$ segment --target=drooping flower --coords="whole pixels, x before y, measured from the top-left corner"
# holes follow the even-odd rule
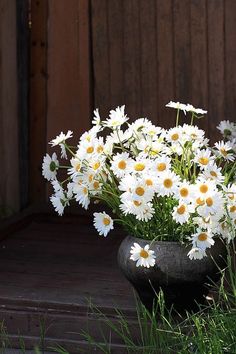
[[[70,129],[65,135],[62,131],[55,139],[53,139],[48,143],[53,147],[59,145],[61,149],[61,157],[63,158],[67,158],[66,149],[64,143],[65,145],[65,141],[73,136],[73,133]]]
[[[49,181],[53,180],[56,178],[58,167],[59,169],[59,161],[58,161],[56,153],[53,153],[52,157],[51,158],[49,154],[46,154],[43,159],[42,170],[42,174],[46,180],[47,179]]]
[[[206,254],[205,250],[202,249],[198,247],[193,247],[188,253],[187,255],[189,256],[190,260],[197,260],[197,259],[199,260],[206,256]]]
[[[113,222],[112,218],[106,213],[104,212],[100,212],[98,213],[94,213],[94,226],[100,235],[107,236],[108,232],[114,228],[113,226]]]

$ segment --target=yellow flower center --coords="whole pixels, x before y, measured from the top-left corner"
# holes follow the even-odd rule
[[[95,163],[94,162],[93,169],[96,170],[100,167],[100,162],[99,161]]]
[[[86,196],[88,192],[88,191],[86,187],[83,188],[83,192]]]
[[[191,136],[194,140],[195,139],[197,138],[197,134],[193,133],[192,132]]]
[[[137,187],[135,191],[136,194],[140,196],[143,196],[145,192],[144,188],[140,187]]]
[[[145,164],[141,163],[137,163],[136,165],[135,163],[134,169],[137,171],[143,171],[145,168]]]
[[[93,173],[92,175],[91,173],[89,176],[89,182],[91,183],[94,177]]]
[[[160,172],[166,170],[166,164],[164,163],[159,163],[157,166],[157,170]]]
[[[77,163],[76,167],[75,165],[75,169],[78,173],[79,172],[81,168],[81,164],[79,163]]]
[[[153,181],[150,179],[146,179],[146,181],[145,181],[147,186],[152,186],[153,185]]]
[[[165,179],[163,183],[166,189],[167,187],[168,189],[172,187],[173,183],[171,179],[167,178],[168,179]]]
[[[229,194],[228,197],[230,200],[234,200],[234,194]]]
[[[103,146],[99,145],[97,148],[97,153],[99,153],[103,152],[104,148],[103,150]]]
[[[206,199],[206,203],[208,207],[211,207],[213,204],[213,199],[210,197]]]
[[[188,189],[184,187],[180,189],[180,195],[183,197],[187,197],[189,193]]]
[[[88,152],[86,153],[93,153],[94,149],[94,147],[93,146],[89,146],[86,151]]]
[[[210,171],[210,175],[213,177],[217,177],[217,173],[214,171]]]
[[[198,158],[200,159],[198,160],[200,164],[205,165],[207,165],[209,163],[209,159],[206,157],[200,157],[202,158]]]
[[[185,213],[186,209],[187,208],[183,205],[182,205],[178,208],[177,209],[177,213],[181,215]]]
[[[207,193],[208,189],[208,186],[203,184],[204,185],[201,185],[199,189],[201,193],[205,193],[203,194]]]
[[[143,249],[141,249],[140,253],[140,257],[145,258],[145,259],[148,258],[149,254],[148,256],[148,252]]]
[[[134,199],[133,204],[138,207],[142,204],[142,202],[135,200]]]
[[[178,133],[174,133],[171,137],[171,139],[175,141],[179,139],[179,134]]]
[[[99,182],[98,181],[94,181],[93,185],[94,189],[98,189],[99,187]]]
[[[210,218],[205,218],[203,217],[202,219],[204,223],[209,224],[210,222]]]
[[[235,212],[236,210],[236,206],[231,206],[230,208],[230,212]]]
[[[118,166],[119,169],[124,170],[125,169],[127,165],[125,161],[124,160],[120,160],[122,161],[119,161]]]
[[[207,234],[205,233],[200,233],[198,236],[198,240],[201,241],[206,241],[207,239]]]
[[[204,203],[204,200],[199,197],[198,199],[197,197],[196,203],[201,206],[204,205],[205,201]]]
[[[221,154],[225,157],[228,155],[227,151],[223,148],[220,149]]]
[[[107,226],[110,224],[110,219],[106,217],[104,217],[103,219],[103,223],[106,227]]]

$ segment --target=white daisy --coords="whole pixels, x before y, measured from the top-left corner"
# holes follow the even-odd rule
[[[111,110],[109,116],[109,118],[104,122],[104,126],[105,126],[109,127],[113,129],[119,127],[123,124],[128,120],[128,118],[125,114],[124,111],[125,107],[124,105],[120,107],[117,107],[115,110]]]
[[[214,162],[214,156],[212,156],[211,151],[208,149],[199,149],[195,152],[195,156],[193,161],[197,163],[201,169],[205,169],[209,164]]]
[[[94,226],[100,235],[102,235],[106,237],[109,231],[114,228],[112,219],[109,215],[104,212],[100,212],[98,213],[94,213]]]
[[[205,217],[205,218],[210,216],[217,215],[219,220],[224,213],[224,201],[223,196],[221,192],[216,191],[205,198],[204,202],[206,202],[202,205],[199,205],[199,207],[197,209],[198,214],[203,217]]]
[[[82,163],[83,165],[83,163],[81,159],[77,157],[73,157],[70,161],[70,162],[72,166],[72,167],[68,169],[68,174],[73,176],[72,177],[72,178],[77,175],[81,173]]]
[[[180,202],[178,206],[174,207],[172,214],[174,220],[178,223],[182,224],[188,222],[188,221],[190,217],[190,213],[194,213],[195,208],[194,207],[193,205],[188,204],[181,202]]]
[[[100,126],[101,124],[101,120],[98,109],[99,108],[95,109],[93,113],[94,113],[94,118],[93,116],[92,124],[95,125]]]
[[[231,138],[232,134],[236,129],[236,124],[228,120],[225,120],[221,121],[217,127],[217,128],[221,133],[224,137],[229,138]]]
[[[200,229],[197,229],[197,232],[191,236],[192,244],[193,242],[194,247],[197,247],[203,250],[207,249],[205,248],[210,248],[215,242],[212,236],[214,236],[208,231],[204,231]]]
[[[53,147],[59,145],[61,149],[61,157],[63,158],[67,158],[66,149],[64,143],[65,145],[65,141],[73,136],[73,132],[69,130],[65,135],[62,131],[55,139],[54,139],[49,142],[52,146]]]
[[[197,201],[198,198],[204,200],[209,197],[218,190],[214,181],[207,179],[209,180],[207,180],[202,179],[197,181],[193,188],[194,188],[194,195]],[[202,204],[197,202],[198,205]]]
[[[176,200],[177,199],[178,199],[185,202],[185,203],[189,203],[193,201],[194,195],[194,187],[190,183],[185,180],[184,181],[179,183],[178,188],[175,193]]]
[[[149,169],[150,165],[150,160],[146,158],[142,158],[138,157],[135,161],[133,161],[132,167],[132,171],[133,173],[146,174]]]
[[[73,192],[75,196],[75,200],[85,209],[87,210],[90,203],[89,193],[88,186],[82,183],[81,184],[81,179],[76,177],[73,182],[72,185]]]
[[[171,101],[169,103],[165,105],[166,107],[173,108],[175,109],[184,111],[185,115],[186,114],[187,106],[186,104],[183,104],[179,102],[175,102]]]
[[[157,180],[157,193],[161,196],[169,196],[175,193],[176,193],[177,190],[179,185],[180,178],[174,172],[168,171],[160,175],[158,179]]]
[[[51,158],[48,154],[45,155],[43,159],[42,170],[42,174],[44,177],[44,178],[48,180],[48,181],[53,180],[56,178],[58,167],[59,169],[59,161],[57,160],[57,156],[54,152]]]
[[[125,153],[119,153],[114,156],[113,155],[113,159],[111,162],[111,169],[113,172],[115,176],[119,178],[124,176],[130,172],[131,172],[132,166],[132,160],[127,152],[123,152]]]
[[[194,260],[199,259],[199,260],[206,256],[206,254],[205,250],[202,249],[198,247],[193,247],[188,253],[187,255],[189,256],[190,260]]]
[[[231,143],[229,142],[220,141],[220,142],[215,143],[215,147],[217,148],[216,155],[222,157],[226,160],[229,161],[234,161],[235,159],[235,157],[233,151],[233,147]]]
[[[183,133],[182,135],[181,127],[176,127],[169,129],[166,133],[166,140],[172,144],[179,144],[181,142],[182,144]]]
[[[192,112],[198,114],[207,114],[207,111],[200,108],[196,108],[191,105],[192,104],[187,104],[186,109],[185,107],[186,111]]]
[[[50,200],[54,207],[56,212],[61,216],[62,216],[64,212],[64,208],[69,205],[69,199],[65,192],[64,193],[63,189],[60,189],[60,190],[53,194],[50,198]]]
[[[169,170],[170,170],[171,164],[171,159],[168,157],[164,155],[161,155],[161,156],[153,160],[152,167],[154,172],[158,174],[156,175],[160,175]]]
[[[217,166],[216,163],[211,163],[206,166],[206,167],[199,176],[199,177],[203,177],[204,179],[208,179],[212,180],[216,183],[219,184],[223,183],[225,178],[222,174],[222,172],[221,174],[222,168]]]
[[[136,262],[136,267],[142,266],[143,267],[148,267],[146,268],[153,267],[155,264],[155,259],[156,257],[153,251],[149,249],[149,245],[145,245],[145,246],[143,249],[138,243],[134,243],[134,244],[135,245],[131,246],[130,255],[131,253],[130,259]]]

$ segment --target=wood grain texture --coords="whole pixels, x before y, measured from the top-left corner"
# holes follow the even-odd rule
[[[1,168],[0,181],[0,205],[11,209],[16,212],[19,208],[19,165],[18,146],[19,142],[18,131],[18,118],[17,85],[17,53],[16,48],[17,44],[16,25],[16,3],[13,1],[2,0],[0,3],[0,129],[1,133],[0,154],[0,164]]]
[[[31,30],[30,53],[30,100],[29,104],[30,108],[29,137],[29,142],[30,146],[29,150],[30,154],[29,159],[29,179],[30,177],[29,185],[30,203],[41,202],[45,200],[46,183],[42,177],[41,169],[42,161],[47,149],[46,133],[47,121],[47,82],[48,78],[47,69],[47,49],[48,45],[47,40],[47,21],[48,13],[47,0],[31,1]]]
[[[207,3],[208,29],[208,69],[209,91],[209,113],[208,117],[209,125],[209,133],[210,137],[218,138],[220,136],[217,133],[215,128],[221,120],[223,120],[225,116],[225,88],[224,84],[225,76],[225,70],[224,53],[225,49],[224,36],[224,0],[208,0]]]
[[[167,0],[163,2],[162,0],[157,0],[156,5],[156,9],[157,25],[156,23],[157,40],[156,47],[157,45],[157,50],[158,90],[158,111],[159,113],[157,123],[162,126],[166,128],[172,124],[174,124],[175,118],[175,112],[169,109],[166,109],[165,105],[175,97],[175,83],[174,48],[173,21],[173,13],[172,9],[173,7],[172,0]]]
[[[225,24],[224,40],[225,50],[225,64],[224,62],[225,68],[225,119],[228,119],[232,121],[236,121],[235,117],[236,99],[236,77],[235,73],[236,53],[236,2],[233,0],[226,0],[225,3],[225,16],[224,20]]]
[[[88,9],[88,1],[83,1],[71,0],[70,2],[53,0],[48,2],[48,54],[47,59],[48,77],[47,115],[47,133],[46,140],[49,141],[62,131],[73,130],[75,137],[74,142],[76,143],[80,134],[90,127],[90,100],[89,69],[90,61],[89,57],[88,28],[88,20],[89,16]]]
[[[119,230],[113,233],[110,238],[101,238],[91,225],[91,217],[73,217],[51,218],[48,214],[44,218],[35,216],[27,220],[27,224],[21,223],[11,234],[8,238],[0,242],[0,261],[2,270],[0,276],[0,317],[4,320],[11,338],[19,332],[23,338],[32,337],[35,346],[40,334],[39,329],[40,321],[44,321],[47,329],[46,336],[46,344],[64,343],[67,349],[71,349],[70,353],[75,352],[83,338],[81,334],[82,330],[89,331],[97,340],[101,340],[100,328],[103,328],[105,335],[109,335],[109,330],[91,310],[90,305],[96,306],[114,322],[117,316],[115,308],[123,311],[131,323],[135,321],[135,305],[132,288],[118,269],[116,260],[117,250],[123,237]],[[121,343],[119,336],[112,334],[112,340],[114,348]],[[33,344],[28,342],[29,347]]]
[[[199,0],[191,0],[190,16],[190,20],[191,26],[190,30],[191,40],[191,54],[192,76],[191,87],[192,85],[192,104],[196,107],[205,108],[203,109],[208,110],[208,58],[207,25],[207,8],[205,0],[197,1]],[[207,135],[209,132],[208,119],[202,119],[197,122],[199,127],[205,130]]]
[[[124,3],[124,14],[123,12],[124,22],[124,87],[126,108],[128,115],[131,119],[131,121],[137,118],[142,116],[142,103],[141,74],[141,54],[140,50],[141,46],[140,39],[140,11],[139,2],[132,0],[126,0]]]

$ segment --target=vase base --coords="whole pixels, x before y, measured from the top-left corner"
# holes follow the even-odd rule
[[[176,312],[181,313],[188,311],[189,312],[195,312],[199,310],[199,306],[206,304],[206,296],[209,292],[209,289],[205,286],[198,284],[196,287],[196,284],[185,284],[179,285],[174,285],[157,289],[146,289],[148,288],[140,289],[136,289],[138,293],[140,299],[142,303],[150,313],[153,309],[157,309],[164,306],[167,311],[172,309]],[[159,295],[161,289],[163,293],[163,301]]]

